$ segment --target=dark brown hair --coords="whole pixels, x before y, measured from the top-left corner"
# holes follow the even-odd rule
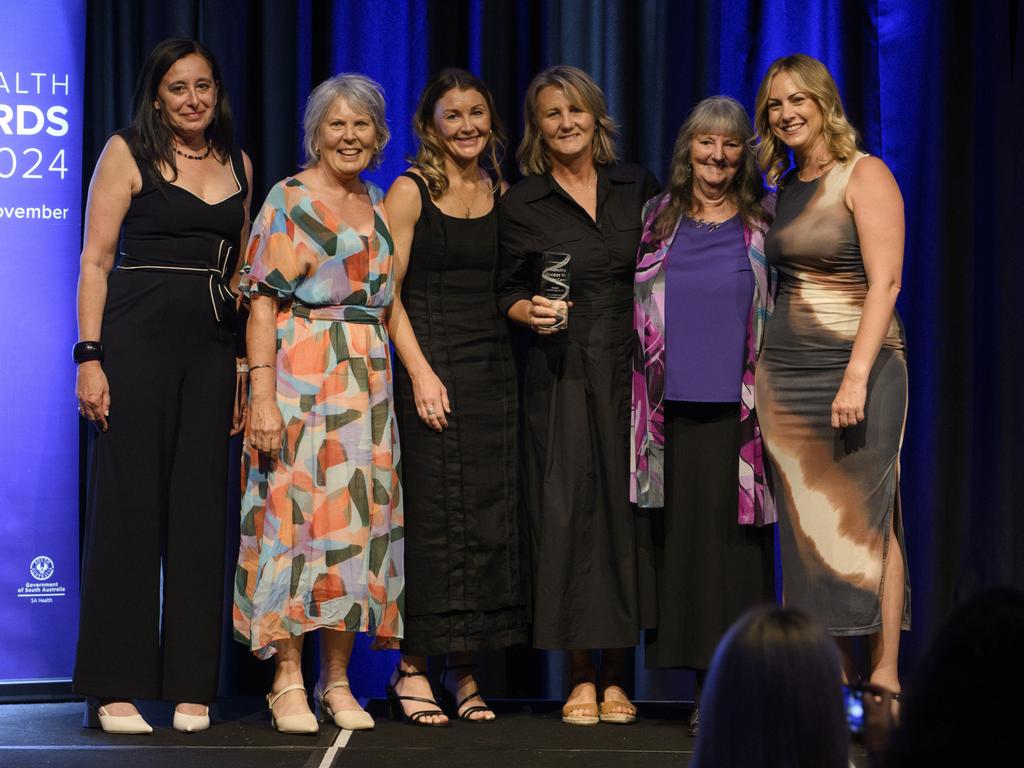
[[[715,651],[701,701],[701,727],[692,765],[697,768],[847,768],[849,745],[841,686],[841,668],[835,642],[818,622],[799,610],[767,605],[751,609],[730,628]]]
[[[161,166],[170,167],[172,174],[171,181],[176,180],[177,176],[172,134],[154,106],[160,83],[167,72],[178,60],[196,53],[208,62],[217,90],[217,100],[212,121],[206,130],[206,139],[222,163],[234,150],[233,121],[226,88],[222,80],[219,66],[211,51],[199,41],[182,38],[171,38],[159,43],[148,55],[138,78],[133,96],[131,129],[125,138],[142,172],[151,174],[155,181],[163,181]]]

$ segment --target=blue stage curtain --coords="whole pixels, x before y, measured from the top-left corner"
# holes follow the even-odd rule
[[[570,62],[589,71],[606,91],[612,113],[623,127],[623,158],[644,164],[664,180],[677,127],[697,100],[719,92],[736,97],[751,110],[761,76],[772,59],[801,51],[824,60],[836,77],[852,120],[862,133],[865,150],[883,157],[899,181],[906,202],[907,236],[903,289],[898,303],[909,333],[911,400],[902,461],[902,492],[913,595],[914,629],[904,640],[904,662],[911,664],[955,602],[989,584],[1024,583],[1024,534],[1015,484],[1023,469],[1016,445],[1015,385],[1024,379],[1018,346],[1022,248],[1012,229],[1024,213],[1024,157],[1015,133],[1024,122],[1021,16],[1015,0],[961,3],[956,0],[556,0],[416,0],[277,3],[270,0],[89,0],[85,161],[92,163],[110,132],[127,122],[129,94],[143,56],[160,39],[173,35],[199,36],[219,54],[235,109],[242,144],[256,163],[254,207],[272,183],[295,170],[300,159],[301,112],[310,87],[339,70],[363,71],[386,86],[392,138],[384,166],[371,177],[386,187],[414,147],[409,125],[419,90],[432,72],[445,65],[469,66],[489,83],[513,139],[505,171],[514,179],[512,152],[522,131],[522,94],[530,78],[545,65]],[[486,691],[519,695],[563,695],[562,665],[557,655],[514,652],[504,673],[488,670]],[[638,695],[679,699],[689,687],[679,674],[639,674]],[[380,695],[380,674],[394,658],[386,656],[352,676],[361,692]],[[245,689],[255,667],[227,653],[225,690]]]

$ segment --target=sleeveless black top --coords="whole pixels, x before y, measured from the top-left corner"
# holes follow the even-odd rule
[[[116,269],[124,271],[153,271],[208,276],[213,311],[218,321],[233,316],[234,299],[227,285],[237,268],[241,244],[239,240],[245,217],[245,204],[248,186],[240,149],[235,148],[229,158],[238,189],[221,200],[210,203],[181,187],[154,176],[151,170],[136,157],[142,177],[142,188],[133,198],[122,225]],[[117,132],[126,142],[130,142],[130,129]]]
[[[422,177],[406,173],[419,187],[422,205],[401,290],[402,299],[422,352],[447,390],[452,408],[447,427],[440,435],[427,428],[417,417],[411,380],[399,360],[395,366],[395,403],[402,443],[403,484],[406,513],[406,636],[418,653],[444,653],[445,647],[431,647],[430,633],[438,631],[434,623],[417,619],[460,611],[487,611],[497,626],[477,626],[467,647],[492,647],[486,636],[516,626],[524,601],[521,563],[526,544],[520,539],[515,465],[516,443],[516,381],[507,325],[497,306],[495,291],[498,247],[497,202],[486,216],[468,219],[446,215],[437,208]]]

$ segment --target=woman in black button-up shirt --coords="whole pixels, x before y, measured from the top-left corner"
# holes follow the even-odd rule
[[[498,303],[508,317],[534,332],[527,355],[523,403],[525,437],[522,461],[534,567],[533,631],[536,648],[570,650],[573,686],[562,714],[566,722],[582,725],[635,721],[635,710],[621,687],[625,650],[638,642],[643,621],[638,577],[635,518],[628,497],[629,436],[633,277],[643,204],[658,191],[656,179],[642,167],[615,164],[615,125],[606,110],[604,94],[584,71],[559,65],[537,75],[528,88],[525,103],[525,136],[517,154],[524,177],[501,201],[499,217],[502,258]],[[539,279],[543,252],[569,253],[571,277],[567,329],[555,331],[556,310],[540,293]],[[602,706],[597,707],[597,677],[589,649],[604,649],[601,660]]]

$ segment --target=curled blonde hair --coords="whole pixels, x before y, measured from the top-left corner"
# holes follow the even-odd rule
[[[755,123],[758,161],[769,185],[775,188],[789,165],[789,150],[772,132],[768,119],[768,107],[769,93],[773,79],[784,71],[791,76],[795,84],[813,100],[823,116],[822,131],[826,147],[832,156],[840,163],[847,163],[858,152],[859,134],[848,120],[834,79],[822,62],[805,54],[792,54],[775,60],[769,67],[760,85],[755,102]]]
[[[418,141],[417,153],[410,163],[423,175],[433,200],[441,198],[450,187],[445,164],[446,152],[433,129],[434,111],[439,100],[452,90],[477,90],[483,97],[489,113],[491,131],[482,154],[487,156],[490,171],[494,174],[495,189],[499,188],[503,180],[501,165],[506,144],[506,135],[491,93],[484,82],[468,71],[457,68],[449,68],[442,71],[424,88],[413,121],[413,129]]]
[[[595,117],[595,133],[593,141],[593,160],[596,166],[614,164],[618,159],[616,144],[619,134],[618,126],[609,114],[604,93],[589,75],[581,69],[567,65],[556,65],[545,70],[534,77],[527,88],[524,103],[524,135],[516,153],[520,171],[525,175],[542,175],[551,169],[551,160],[540,129],[536,113],[539,91],[548,86],[557,87],[572,103]]]

